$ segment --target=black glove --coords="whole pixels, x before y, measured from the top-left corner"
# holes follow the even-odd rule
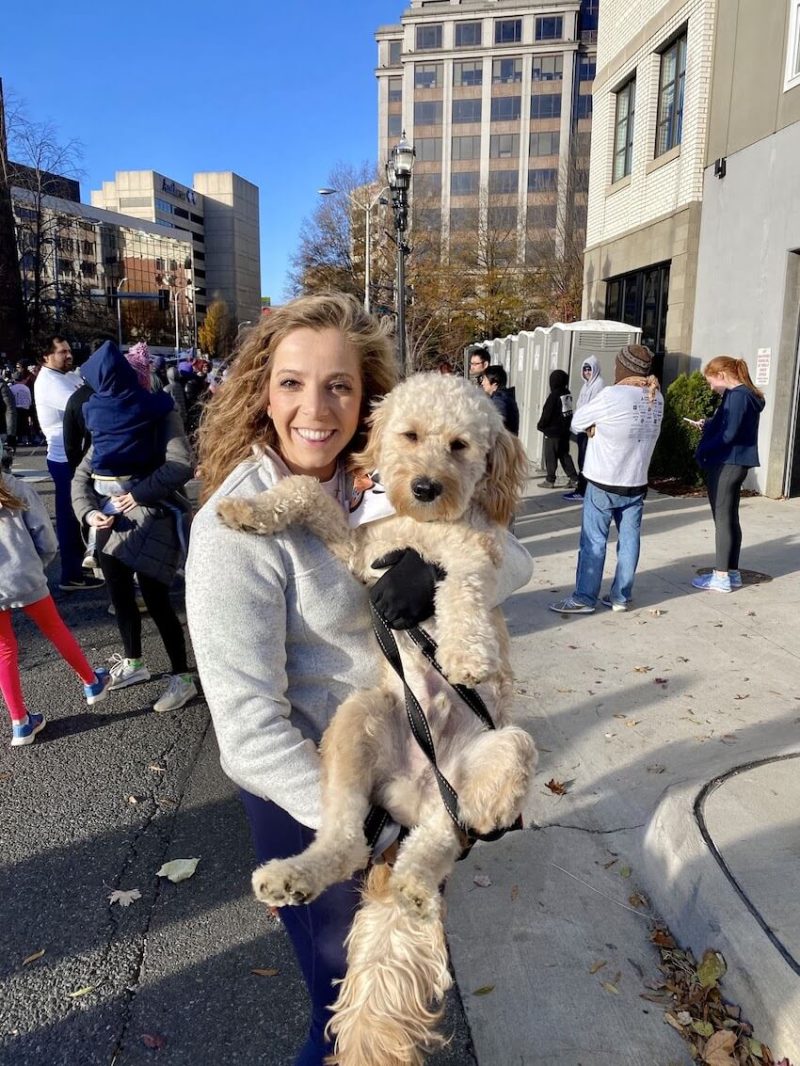
[[[446,572],[438,565],[426,563],[416,551],[410,548],[397,549],[371,563],[373,569],[389,568],[370,591],[370,601],[385,619],[390,628],[400,630],[412,628],[430,617],[434,612],[434,599],[435,583],[446,578]]]

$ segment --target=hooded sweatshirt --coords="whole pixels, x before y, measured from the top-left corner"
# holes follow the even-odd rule
[[[569,389],[568,376],[565,371],[557,369],[551,372],[549,382],[551,391],[545,403],[538,423],[536,428],[547,437],[555,438],[568,436],[573,412],[572,396]]]
[[[54,531],[43,502],[32,487],[8,474],[2,473],[0,477],[9,491],[26,505],[26,509],[21,511],[0,505],[0,611],[35,603],[49,594],[44,568],[55,558],[57,547]]]
[[[160,423],[174,407],[172,398],[162,392],[151,394],[139,385],[136,373],[113,342],[108,341],[99,348],[80,369],[83,377],[95,392],[82,409],[86,425],[92,437],[93,452],[92,473],[110,477],[134,477],[149,474],[164,460],[158,449]]]
[[[724,391],[721,403],[712,417],[705,423],[701,440],[696,452],[696,458],[699,465],[706,467],[729,464],[751,467],[760,466],[757,445],[760,414],[766,404],[764,398],[757,395],[745,384]]]
[[[595,397],[604,387],[604,381],[600,373],[600,367],[597,359],[594,355],[589,355],[581,362],[581,369],[587,366],[591,367],[592,372],[588,380],[583,378],[583,384],[579,392],[575,408],[576,411]]]

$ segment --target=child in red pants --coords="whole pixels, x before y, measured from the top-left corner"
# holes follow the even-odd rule
[[[91,706],[105,698],[110,679],[108,671],[92,669],[74,637],[60,616],[48,589],[44,569],[56,554],[57,544],[51,523],[41,500],[32,487],[3,472],[0,476],[0,689],[12,719],[12,746],[30,745],[45,724],[44,714],[29,712],[23,699],[18,664],[17,644],[11,621],[11,609],[20,608],[31,618],[82,680],[87,703]]]

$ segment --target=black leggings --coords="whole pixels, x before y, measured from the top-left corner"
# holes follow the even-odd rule
[[[124,564],[102,551],[112,530],[97,530],[97,546],[99,561],[114,608],[126,658],[139,659],[142,655],[140,612],[137,605],[133,571]],[[139,586],[146,606],[158,630],[170,661],[172,674],[188,673],[185,639],[182,626],[169,599],[169,586],[143,574],[138,574]]]
[[[723,464],[709,470],[707,481],[710,505],[715,524],[715,538],[716,542],[715,569],[722,572],[739,569],[739,561],[742,539],[742,533],[739,518],[739,508],[742,485],[748,472],[748,467],[731,464]]]
[[[546,480],[551,483],[555,483],[558,461],[570,480],[577,480],[578,474],[570,453],[570,442],[568,437],[545,437],[544,446],[544,460],[546,472]]]

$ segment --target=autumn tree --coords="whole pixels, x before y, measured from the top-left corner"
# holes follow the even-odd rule
[[[2,78],[0,80],[0,335],[5,353],[15,361],[23,357],[26,331],[26,321],[16,240],[13,210],[10,189],[7,141],[6,111],[3,92]]]
[[[198,342],[201,350],[215,358],[226,359],[230,354],[236,341],[237,331],[236,323],[232,319],[227,303],[223,300],[214,300],[210,305],[206,313],[205,319],[198,329]]]

